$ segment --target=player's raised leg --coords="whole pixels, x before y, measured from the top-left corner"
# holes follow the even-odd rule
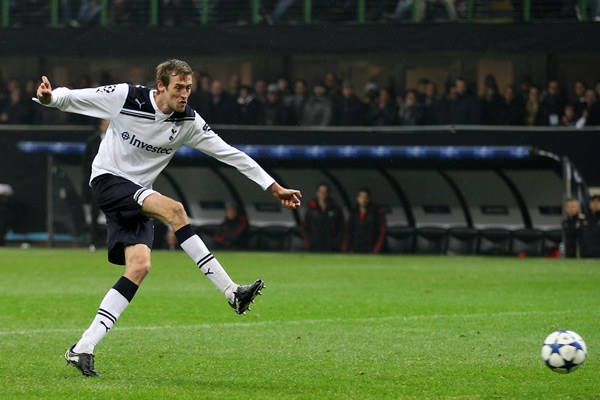
[[[249,305],[258,294],[265,285],[260,279],[249,285],[239,285],[235,284],[221,265],[190,225],[187,215],[181,203],[158,193],[153,193],[143,200],[142,213],[149,217],[162,220],[172,227],[176,237],[184,251],[189,255],[199,268],[226,297],[231,307],[240,315],[249,309]]]

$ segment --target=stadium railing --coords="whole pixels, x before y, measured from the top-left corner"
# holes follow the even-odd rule
[[[142,6],[139,1],[122,2],[118,9],[110,0],[99,0],[99,9],[93,23],[103,26],[121,23],[135,23],[153,26],[175,23],[181,18],[186,18],[183,22],[203,24],[212,23],[244,23],[255,24],[271,22],[268,16],[278,3],[276,1],[267,11],[262,0],[241,1],[233,6],[223,0],[195,0],[187,2],[188,6],[169,6],[168,10],[161,9],[159,0],[152,0]],[[588,19],[588,0],[576,0],[576,6],[565,8],[562,0],[547,0],[540,2],[533,0],[457,0],[453,3],[457,10],[458,20],[469,22],[487,22],[538,21],[574,18],[584,21]],[[321,5],[313,0],[292,0],[287,22],[310,24],[322,21],[365,23],[381,20],[381,10],[390,15],[394,13],[396,2],[380,0],[372,3],[365,0],[357,0],[355,7],[342,2],[339,7]],[[22,25],[29,25],[32,20],[45,22],[49,26],[56,27],[68,24],[61,0],[51,0],[42,5],[37,2],[4,0],[0,0],[1,26],[6,27]],[[413,0],[411,13],[402,22],[420,22],[419,6],[426,2],[430,13],[430,0]],[[74,19],[79,11],[79,2],[72,2],[70,16]],[[122,18],[126,13],[129,19]],[[441,20],[448,19],[446,14]]]

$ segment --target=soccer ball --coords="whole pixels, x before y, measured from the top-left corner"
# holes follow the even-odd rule
[[[580,367],[586,359],[587,351],[586,345],[582,338],[575,332],[568,330],[561,330],[553,332],[544,341],[541,352],[542,358],[547,366],[554,372],[566,374],[574,371]]]

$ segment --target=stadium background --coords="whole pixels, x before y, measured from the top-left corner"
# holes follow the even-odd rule
[[[390,87],[399,92],[415,87],[421,77],[426,76],[442,85],[448,79],[465,75],[480,95],[486,75],[493,74],[500,85],[517,83],[522,76],[529,75],[543,87],[549,79],[557,79],[568,93],[577,79],[593,82],[600,78],[596,68],[598,58],[598,28],[587,11],[590,2],[549,2],[524,1],[521,8],[508,1],[460,1],[458,21],[446,21],[442,11],[433,9],[426,21],[417,23],[414,12],[406,23],[385,23],[369,16],[375,2],[345,3],[340,12],[335,2],[320,8],[308,1],[296,3],[282,23],[273,25],[264,22],[259,3],[233,19],[229,9],[244,10],[248,4],[229,3],[224,9],[208,10],[207,3],[179,3],[180,7],[190,6],[193,13],[166,13],[155,0],[145,9],[132,2],[120,12],[137,14],[135,19],[118,21],[113,2],[103,1],[97,21],[87,26],[75,26],[64,20],[59,1],[51,1],[46,9],[22,1],[20,9],[11,9],[11,2],[3,0],[0,67],[5,77],[27,80],[45,74],[51,77],[55,86],[70,85],[84,74],[99,80],[106,73],[116,82],[146,83],[152,79],[154,65],[166,58],[177,57],[185,59],[197,70],[209,71],[214,78],[227,81],[232,74],[238,74],[246,84],[259,78],[271,82],[281,75],[315,80],[332,71],[361,88],[368,82]],[[571,159],[589,186],[600,186],[600,179],[595,162],[597,129],[541,128],[438,127],[431,130],[419,128],[318,129],[274,128],[261,130],[227,126],[213,126],[225,139],[236,145],[266,144],[272,145],[469,146],[532,146]],[[24,154],[17,143],[25,141],[56,141],[79,142],[91,132],[90,127],[2,126],[0,133],[2,152],[0,183],[10,184],[15,192],[10,201],[10,227],[14,233],[26,235],[47,229],[49,202],[55,201],[46,195],[51,168],[46,154]],[[353,167],[421,169],[466,168],[464,164],[457,166],[455,160],[441,167],[437,159],[414,162],[381,159],[375,165],[362,160]],[[260,159],[267,168],[303,167],[302,161]],[[79,161],[76,154],[54,157],[65,171],[73,170]],[[567,193],[566,186],[561,186],[562,197],[555,196],[547,205],[560,206],[566,194],[577,194],[585,203],[587,192]],[[563,178],[562,158],[560,164],[527,166],[534,169],[551,169]],[[322,168],[348,167],[348,161],[322,160]],[[498,168],[498,164],[492,165],[469,160],[468,169]],[[193,168],[209,165],[206,160],[181,161],[181,165]],[[313,186],[301,187],[307,198],[312,197]],[[382,204],[390,203],[386,198],[376,198]],[[522,228],[537,228],[532,224],[524,223]],[[383,3],[388,10],[396,5]],[[78,192],[78,181],[71,186]]]

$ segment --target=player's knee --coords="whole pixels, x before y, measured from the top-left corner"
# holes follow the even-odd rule
[[[127,270],[133,274],[137,277],[142,278],[146,276],[150,271],[151,267],[151,263],[149,258],[145,256],[139,255],[134,255],[128,260],[127,265]]]
[[[170,208],[170,213],[172,222],[179,223],[187,218],[187,216],[185,210],[181,202],[174,201],[171,205]]]

